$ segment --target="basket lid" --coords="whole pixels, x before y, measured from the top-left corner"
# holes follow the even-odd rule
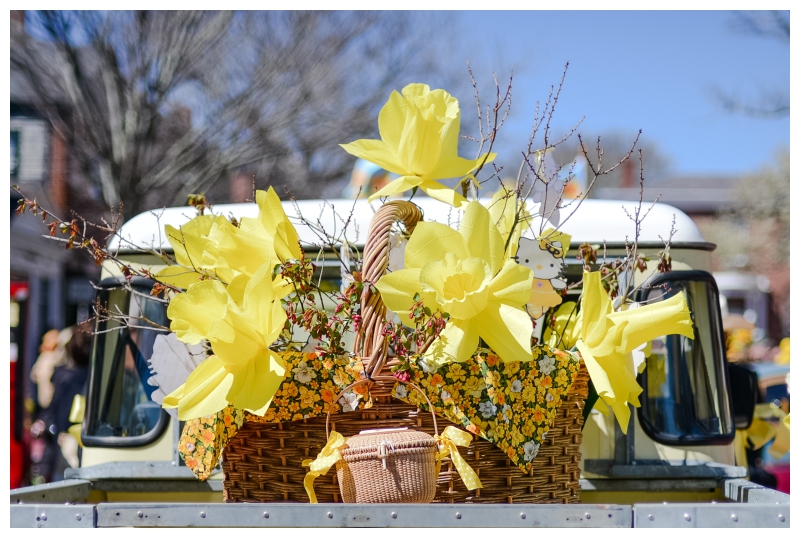
[[[366,456],[379,457],[383,454],[388,455],[399,455],[405,453],[417,453],[421,450],[435,450],[437,443],[432,436],[424,432],[403,428],[393,429],[367,430],[351,437],[347,440],[346,447],[341,449],[342,456],[346,459],[350,457]]]

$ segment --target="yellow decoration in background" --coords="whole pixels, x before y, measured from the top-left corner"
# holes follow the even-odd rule
[[[420,222],[408,241],[405,251],[405,269],[386,274],[376,284],[387,307],[407,319],[415,294],[419,293],[425,306],[447,312],[450,316],[443,331],[424,354],[426,362],[439,365],[449,362],[464,362],[473,355],[481,337],[503,361],[532,361],[531,346],[532,323],[522,307],[529,298],[533,275],[530,270],[504,257],[504,242],[487,209],[477,202],[470,202],[467,207],[458,232],[443,224]]]
[[[774,359],[774,363],[779,364],[790,364],[790,338],[787,337],[782,339],[779,344],[779,352]]]
[[[304,486],[308,495],[311,504],[317,504],[317,500],[313,486],[315,479],[321,475],[325,475],[336,462],[342,459],[340,448],[345,445],[347,438],[343,437],[339,432],[333,431],[330,435],[327,443],[315,460],[307,459],[302,461],[302,466],[310,468],[304,480]]]
[[[219,281],[204,281],[191,286],[187,292],[178,295],[169,303],[168,316],[172,320],[171,327],[181,341],[192,344],[208,339],[214,354],[202,362],[189,376],[186,383],[164,398],[163,408],[178,408],[179,420],[186,420],[216,413],[230,404],[239,409],[244,409],[258,415],[263,415],[285,374],[285,364],[282,358],[269,348],[282,331],[286,318],[280,299],[276,299],[271,280],[271,267],[265,264],[247,284],[242,307],[238,306]]]
[[[477,474],[459,453],[457,447],[459,446],[467,448],[471,444],[472,436],[468,433],[453,426],[447,426],[441,435],[435,437],[439,445],[439,449],[436,455],[437,464],[436,471],[437,476],[439,475],[442,459],[449,455],[459,475],[469,491],[482,487],[482,484]]]
[[[769,442],[773,441],[768,451],[772,458],[779,459],[790,450],[790,439],[789,416],[779,407],[770,403],[762,403],[755,406],[754,416],[751,425],[745,432],[747,442],[754,451],[761,448]]]
[[[643,391],[636,381],[636,373],[628,356],[631,351],[648,341],[669,334],[680,334],[692,339],[694,334],[689,310],[682,292],[664,301],[620,312],[613,312],[611,301],[602,285],[600,272],[584,272],[581,309],[580,339],[575,343],[584,360],[599,397],[613,410],[623,432],[627,432],[630,415],[629,403],[639,408],[638,395]]]
[[[363,139],[340,145],[348,153],[366,160],[400,176],[369,197],[369,201],[410,190],[417,187],[433,198],[458,208],[466,202],[466,198],[436,180],[467,177],[484,162],[491,162],[497,154],[485,154],[474,161],[458,157],[458,146],[460,126],[460,113],[458,101],[442,89],[431,90],[426,84],[408,84],[402,91],[402,96],[394,90],[380,112],[378,121],[381,140]]]

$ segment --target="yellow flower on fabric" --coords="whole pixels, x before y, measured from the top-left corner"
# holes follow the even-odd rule
[[[170,303],[167,313],[172,322],[171,327],[181,341],[192,344],[207,340],[215,354],[202,362],[189,376],[186,383],[164,398],[164,408],[178,408],[179,419],[185,420],[214,414],[230,405],[262,417],[285,376],[285,361],[268,347],[279,337],[287,317],[273,290],[270,268],[265,264],[248,282],[242,307],[238,305],[219,281],[204,281],[191,286],[187,292],[177,295]]]
[[[679,334],[693,339],[694,335],[690,314],[683,291],[664,301],[619,312],[613,312],[610,298],[603,288],[600,272],[584,272],[581,305],[580,339],[576,343],[599,396],[614,412],[623,432],[627,432],[630,415],[629,403],[639,408],[638,395],[643,391],[636,381],[636,373],[627,356],[632,350],[651,340],[669,334]]]
[[[424,306],[450,314],[444,329],[425,353],[425,359],[430,365],[465,361],[476,351],[481,337],[503,361],[532,360],[530,343],[533,325],[522,307],[529,298],[533,274],[529,269],[511,260],[504,260],[502,237],[492,222],[488,210],[476,201],[467,205],[458,233],[444,224],[420,222],[406,245],[404,269],[385,275],[376,284],[387,307],[402,316],[407,315],[417,293],[421,295]]]
[[[348,153],[366,160],[400,176],[369,197],[370,201],[406,191],[418,187],[431,197],[458,208],[466,202],[465,198],[436,180],[466,177],[484,162],[491,162],[497,154],[485,154],[474,160],[465,159],[458,156],[458,146],[460,126],[459,101],[442,89],[431,90],[426,84],[408,84],[402,91],[402,96],[394,90],[380,112],[378,121],[381,140],[363,139],[340,145]]]

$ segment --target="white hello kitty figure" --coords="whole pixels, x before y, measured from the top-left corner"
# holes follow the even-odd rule
[[[565,266],[564,257],[566,253],[562,242],[545,238],[537,240],[528,239],[523,237],[519,242],[517,254],[517,262],[533,270],[534,278],[530,299],[525,308],[534,320],[539,318],[550,308],[561,304],[562,297],[559,291],[566,288],[566,282],[561,275]]]

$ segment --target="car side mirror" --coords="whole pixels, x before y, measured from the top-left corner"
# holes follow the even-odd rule
[[[754,414],[758,393],[758,378],[756,373],[746,367],[735,364],[728,364],[728,370],[731,394],[732,398],[732,407],[736,429],[746,429],[750,427]]]

